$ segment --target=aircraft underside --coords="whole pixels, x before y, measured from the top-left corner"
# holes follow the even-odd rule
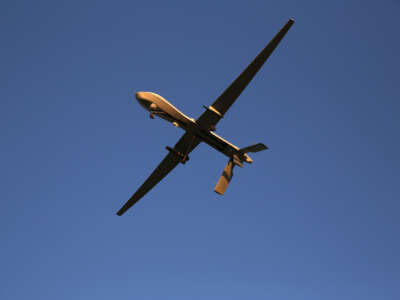
[[[224,194],[233,176],[233,169],[235,165],[242,166],[244,162],[248,163],[252,163],[252,159],[246,154],[249,152],[258,152],[268,149],[264,144],[260,143],[242,148],[237,147],[221,137],[214,132],[218,123],[257,73],[278,45],[295,21],[290,19],[266,46],[246,68],[218,98],[195,120],[188,117],[181,112],[165,99],[155,93],[147,92],[139,92],[135,94],[138,101],[146,110],[150,112],[150,118],[157,116],[171,122],[174,126],[183,128],[186,132],[173,147],[167,146],[168,154],[146,180],[123,206],[117,213],[117,215],[122,215],[148,192],[172,170],[180,163],[186,163],[192,150],[197,147],[200,142],[204,142],[225,155],[229,158],[228,162],[223,171],[214,190],[218,194]]]

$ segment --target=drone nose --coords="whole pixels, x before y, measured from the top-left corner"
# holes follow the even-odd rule
[[[143,97],[144,95],[143,94],[145,93],[141,92],[137,92],[135,95],[137,100],[144,100]]]
[[[148,102],[149,102],[145,97],[145,93],[143,92],[137,92],[135,95],[137,100],[141,105],[145,107],[149,105]]]
[[[149,110],[148,109],[152,102],[148,99],[147,98],[149,97],[146,97],[147,93],[145,92],[137,92],[135,95],[137,100],[141,106],[142,105],[145,109]]]

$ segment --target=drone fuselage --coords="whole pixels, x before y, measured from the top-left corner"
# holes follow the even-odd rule
[[[150,117],[157,116],[173,124],[174,126],[179,127],[197,137],[218,151],[231,158],[235,155],[240,155],[242,160],[248,163],[252,163],[252,159],[245,153],[240,153],[240,148],[221,137],[211,130],[203,128],[198,124],[196,123],[195,119],[188,117],[160,95],[150,92],[136,92],[136,98],[140,105],[150,112]]]

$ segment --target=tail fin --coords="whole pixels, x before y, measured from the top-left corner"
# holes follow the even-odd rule
[[[238,155],[240,157],[241,161],[244,161],[248,163],[252,163],[253,161],[249,156],[247,153],[250,152],[257,152],[262,151],[268,149],[268,147],[261,143],[259,143],[240,149]]]
[[[233,169],[234,165],[233,160],[230,159],[225,167],[223,172],[216,185],[214,191],[219,194],[223,196],[233,176]]]
[[[259,144],[256,144],[240,149],[240,152],[244,153],[251,152],[257,152],[262,151],[267,149],[269,148],[262,143],[257,143]]]
[[[268,149],[268,147],[261,143],[257,143],[259,144],[252,145],[241,149],[235,154],[233,156],[228,162],[214,189],[215,192],[223,196],[233,176],[233,169],[235,165],[242,167],[244,161],[251,164],[252,160],[247,154],[247,152],[257,152],[262,151]]]

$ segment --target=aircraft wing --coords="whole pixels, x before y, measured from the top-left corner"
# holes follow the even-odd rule
[[[125,213],[128,209],[136,203],[160,181],[173,169],[178,165],[181,159],[174,153],[171,150],[164,159],[147,179],[117,213],[120,216]],[[200,143],[200,140],[196,137],[186,132],[180,139],[174,147],[175,150],[188,154]]]
[[[218,122],[243,91],[259,70],[294,23],[294,19],[289,19],[287,23],[282,28],[270,42],[235,80],[217,99],[198,119],[196,122],[202,127],[209,130],[213,129]]]

